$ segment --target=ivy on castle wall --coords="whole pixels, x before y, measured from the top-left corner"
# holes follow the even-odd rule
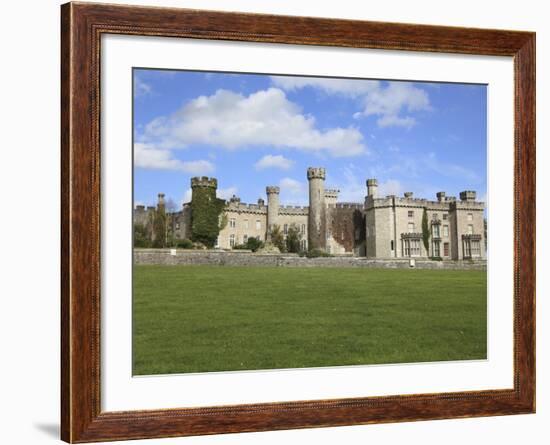
[[[220,231],[224,218],[219,219],[225,205],[225,201],[216,197],[216,192],[215,188],[207,187],[197,187],[193,189],[191,205],[191,236],[193,241],[201,243],[210,248],[214,247],[215,243]]]
[[[427,253],[429,254],[429,246],[430,232],[429,228],[428,219],[427,209],[425,207],[423,211],[422,222],[422,231],[423,243]]]

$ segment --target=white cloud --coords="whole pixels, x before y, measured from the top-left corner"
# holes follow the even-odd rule
[[[188,203],[191,202],[192,196],[192,189],[190,188],[188,188],[185,193],[183,198],[181,202],[182,206],[184,203]]]
[[[196,160],[194,161],[190,161],[182,162],[182,170],[187,173],[193,175],[205,175],[214,172],[215,168],[214,164],[207,160]]]
[[[339,198],[339,202],[352,202],[363,203],[366,195],[367,195],[366,180],[366,176],[359,174],[360,170],[352,164],[342,169],[343,179],[338,187],[341,191]],[[379,184],[378,193],[379,196],[394,195],[399,195],[403,188],[399,180],[393,179],[389,179]]]
[[[139,76],[136,75],[134,79],[134,95],[137,97],[145,96],[150,94],[152,93],[152,89],[150,85],[141,80]]]
[[[215,169],[214,165],[210,161],[204,160],[187,161],[186,162],[173,158],[170,150],[158,149],[151,144],[139,143],[134,143],[134,166],[138,168],[164,170],[171,170],[182,171],[189,174],[195,175],[199,175],[212,173]]]
[[[257,170],[261,170],[269,168],[277,168],[283,170],[287,170],[291,168],[295,161],[288,159],[281,155],[264,155],[260,160],[255,163],[255,167]]]
[[[377,122],[380,127],[399,126],[410,128],[415,125],[416,121],[412,116],[401,116],[402,112],[428,111],[432,109],[430,103],[428,94],[423,90],[409,83],[401,82],[390,82],[387,87],[378,89],[367,94],[364,99],[364,110],[360,113],[356,113],[355,117],[368,116],[374,115],[379,117]]]
[[[379,184],[379,196],[395,195],[398,196],[402,193],[402,187],[400,181],[394,179],[390,179],[386,181]]]
[[[247,148],[256,145],[297,149],[305,151],[327,153],[335,157],[352,156],[367,152],[360,130],[353,127],[343,128],[339,127],[322,130],[317,128],[315,118],[310,115],[302,114],[299,106],[288,100],[284,92],[276,88],[269,88],[246,96],[227,90],[219,90],[211,96],[202,96],[190,101],[172,115],[156,118],[147,125],[141,138],[142,142],[154,142],[159,148],[166,149],[183,148],[190,144],[207,144],[227,149]]]
[[[307,205],[308,201],[308,188],[306,184],[297,180],[288,177],[282,178],[279,183],[280,191],[280,200],[283,205]]]
[[[287,91],[294,91],[298,89],[309,87],[318,89],[328,94],[336,94],[360,99],[364,110],[355,113],[353,117],[358,118],[372,116],[378,116],[377,123],[379,127],[385,127],[396,126],[410,128],[416,124],[416,120],[411,115],[403,115],[403,113],[412,113],[418,111],[427,111],[432,110],[427,92],[423,89],[417,87],[410,83],[391,81],[384,87],[381,81],[356,79],[339,79],[274,76],[270,77],[273,83]]]
[[[338,94],[353,97],[361,96],[379,88],[380,82],[376,80],[350,79],[328,78],[303,77],[287,76],[271,76],[271,80],[274,85],[288,91],[292,91],[307,87],[317,88],[328,94]]]
[[[238,191],[238,188],[234,186],[226,188],[217,190],[217,197],[223,199],[227,200],[231,198],[233,195],[237,195]]]

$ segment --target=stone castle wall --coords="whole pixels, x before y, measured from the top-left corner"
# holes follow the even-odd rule
[[[187,266],[200,265],[235,266],[301,267],[354,267],[400,269],[412,269],[408,259],[370,259],[363,257],[346,256],[323,258],[310,258],[300,257],[295,254],[260,254],[243,251],[234,251],[230,252],[210,250],[206,251],[174,250],[176,254],[172,255],[173,249],[134,249],[134,265],[183,265]],[[416,259],[414,268],[419,269],[442,270],[486,270],[486,261],[471,262],[467,261],[435,261]]]

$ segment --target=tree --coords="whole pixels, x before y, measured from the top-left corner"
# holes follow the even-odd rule
[[[174,227],[175,214],[177,207],[175,202],[172,198],[168,198],[165,205],[166,213],[166,221],[165,226],[166,237],[165,235],[166,243],[166,247],[171,247],[175,246]]]
[[[154,237],[153,242],[153,247],[158,248],[162,248],[166,246],[167,236],[167,217],[164,206],[159,206],[155,213],[154,217],[153,228]]]
[[[427,210],[425,207],[423,211],[422,222],[422,231],[423,243],[426,251],[429,256],[429,244],[430,234],[428,222],[428,217]]]
[[[285,252],[286,250],[286,244],[284,238],[284,236],[280,228],[280,226],[276,225],[271,226],[270,235],[271,242],[274,246],[278,248],[280,252]]]
[[[301,234],[299,229],[297,225],[291,224],[288,230],[286,240],[286,251],[293,253],[299,253],[301,249]]]
[[[143,248],[151,246],[151,243],[147,228],[144,224],[135,223],[134,226],[134,247],[139,247]]]

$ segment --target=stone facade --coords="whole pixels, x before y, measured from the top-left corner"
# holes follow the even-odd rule
[[[276,225],[286,234],[291,225],[297,227],[300,233],[302,250],[318,249],[334,255],[387,259],[404,258],[440,258],[444,260],[481,260],[486,259],[484,214],[485,204],[476,200],[476,192],[468,190],[460,193],[459,199],[446,196],[445,192],[437,192],[435,200],[414,197],[413,192],[407,192],[401,197],[391,195],[379,197],[377,179],[366,180],[367,194],[363,203],[338,203],[338,190],[325,188],[325,168],[309,168],[306,173],[309,184],[309,206],[283,206],[279,200],[279,186],[266,186],[267,204],[260,198],[255,205],[242,203],[238,197],[234,196],[226,202],[220,220],[221,227],[216,247],[222,249],[232,249],[235,245],[245,244],[251,236],[265,242],[269,240],[270,228]],[[175,239],[191,238],[192,217],[191,203],[184,203],[181,211],[169,213],[170,229]],[[145,225],[150,221],[155,211],[154,207],[137,206],[134,212],[134,222]],[[199,187],[211,187],[214,193],[218,185],[215,178],[192,178],[192,189]],[[429,241],[427,250],[424,245],[422,223],[425,212],[427,216]],[[158,207],[164,206],[164,195],[159,194]]]

